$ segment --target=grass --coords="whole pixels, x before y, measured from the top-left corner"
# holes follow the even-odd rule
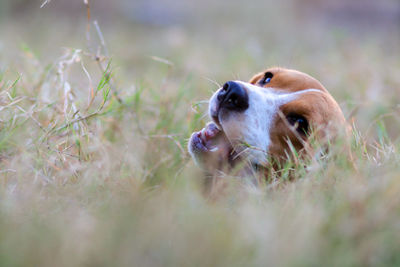
[[[49,16],[30,25],[8,17],[11,23],[0,25],[3,46],[0,56],[0,266],[318,266],[398,266],[400,262],[400,176],[399,125],[400,81],[399,40],[397,36],[378,32],[349,32],[338,26],[286,20],[278,27],[255,27],[256,23],[277,21],[284,11],[285,5],[267,18],[260,16],[257,10],[241,10],[234,4],[228,11],[249,15],[241,17],[220,16],[211,12],[205,24],[166,28],[136,24],[112,23],[102,29],[111,56],[104,55],[106,50],[93,29],[90,49],[85,44],[85,21],[78,28],[69,20]],[[202,194],[201,173],[194,165],[186,151],[186,142],[192,131],[202,128],[208,120],[206,101],[218,83],[237,78],[247,80],[252,74],[272,65],[281,65],[305,71],[320,79],[339,102],[353,126],[352,163],[341,151],[341,145],[334,146],[326,159],[313,163],[307,170],[292,163],[285,164],[281,178],[295,171],[295,180],[275,179],[256,188],[244,179],[226,176],[229,186],[225,195],[213,202]],[[66,37],[60,30],[72,31],[80,28],[82,33]],[[40,41],[34,29],[48,29]],[[299,32],[298,28],[307,29],[307,34]],[[18,33],[26,40],[16,40]],[[60,51],[61,45],[70,47]]]

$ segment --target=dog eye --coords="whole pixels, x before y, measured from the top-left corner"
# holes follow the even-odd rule
[[[259,83],[263,85],[269,83],[271,80],[273,76],[273,73],[270,72],[266,72],[264,75],[264,76],[260,81]]]
[[[300,115],[291,113],[293,114],[290,114],[286,116],[287,120],[291,126],[292,125],[295,128],[297,132],[304,135],[307,134],[307,133],[309,129],[309,124],[307,120],[307,119]]]

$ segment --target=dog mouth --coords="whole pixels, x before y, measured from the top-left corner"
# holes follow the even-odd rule
[[[233,164],[237,156],[237,155],[231,144],[223,131],[219,128],[215,122],[210,122],[207,126],[200,131],[193,133],[190,139],[190,151],[195,154],[201,157],[206,156],[218,155],[227,161],[228,163]]]
[[[201,130],[201,131],[193,133],[192,137],[195,147],[198,151],[205,152],[214,152],[218,150],[219,149],[218,144],[218,140],[220,135],[223,135],[223,132],[218,127],[215,123],[209,123],[206,127]]]

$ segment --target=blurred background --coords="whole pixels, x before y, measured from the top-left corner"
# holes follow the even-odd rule
[[[386,79],[378,74],[392,70],[388,66],[398,64],[400,44],[400,0],[354,0],[350,1],[306,0],[302,1],[286,0],[281,1],[257,0],[250,1],[240,0],[223,1],[163,0],[118,0],[114,1],[102,0],[89,0],[91,11],[91,22],[96,19],[102,31],[110,54],[121,68],[119,72],[130,77],[132,83],[154,68],[154,63],[148,56],[157,56],[171,61],[174,65],[175,73],[181,77],[192,73],[194,77],[207,77],[222,82],[235,76],[247,80],[251,74],[271,65],[278,65],[312,71],[314,75],[321,78],[320,73],[324,73],[328,77],[321,80],[330,88],[337,88],[344,79],[338,75],[350,75],[354,72],[363,72],[365,79],[357,82],[364,83],[374,83],[373,79]],[[11,58],[14,62],[21,46],[27,45],[38,57],[41,61],[50,62],[60,55],[62,47],[69,47],[87,49],[86,34],[86,25],[87,15],[83,0],[1,0],[0,5],[0,59]],[[98,38],[93,25],[91,25],[92,39]],[[348,88],[354,88],[354,84],[347,84]],[[383,60],[388,61],[382,65],[378,64]],[[348,61],[353,63],[349,69]],[[369,89],[361,87],[366,93]]]
[[[385,98],[385,91],[399,91],[398,81],[386,81],[386,73],[394,71],[393,67],[399,65],[400,37],[400,1],[394,0],[338,0],[334,1],[314,0],[297,1],[291,0],[276,1],[260,0],[203,1],[181,0],[97,0],[89,2],[91,10],[91,22],[97,20],[105,39],[110,55],[119,67],[118,74],[128,77],[127,84],[143,79],[152,79],[150,73],[159,67],[150,57],[154,56],[169,60],[174,66],[173,73],[181,79],[189,75],[205,88],[207,83],[201,76],[221,82],[234,78],[248,79],[253,73],[270,66],[277,65],[300,69],[317,77],[331,90],[337,90],[343,101],[347,91],[356,90],[360,101]],[[86,38],[87,12],[82,0],[56,0],[45,2],[41,0],[1,0],[0,5],[0,60],[17,63],[15,59],[21,55],[21,47],[28,46],[41,61],[49,63],[62,54],[62,47],[88,49]],[[91,34],[93,39],[98,38],[92,23]],[[355,79],[346,80],[344,76],[357,75]]]
[[[303,1],[287,0],[278,1],[260,0],[247,1],[243,0],[221,1],[145,0],[89,1],[90,19],[88,24],[87,10],[83,0],[12,0],[3,0],[0,4],[0,67],[14,69],[19,74],[26,65],[26,57],[34,57],[43,68],[48,64],[54,64],[63,54],[64,48],[82,49],[93,54],[100,52],[112,58],[115,69],[114,74],[124,97],[133,94],[131,88],[140,84],[155,88],[162,87],[163,93],[175,92],[177,87],[184,84],[190,92],[185,97],[186,103],[207,99],[215,86],[212,81],[219,83],[232,79],[248,80],[254,73],[271,66],[280,66],[302,70],[321,80],[338,100],[348,117],[353,117],[362,131],[368,131],[371,120],[397,109],[400,95],[400,1],[394,0],[375,1],[371,0],[307,0]],[[397,139],[399,130],[397,120],[388,116],[389,134]],[[71,78],[74,84],[84,88],[87,82],[84,76],[75,75]],[[101,46],[101,38],[104,38],[105,46]]]
[[[399,206],[400,126],[400,1],[396,0],[263,0],[130,0],[89,0],[90,18],[83,0],[0,0],[0,266],[133,266],[238,266],[400,266]],[[233,79],[248,80],[253,74],[271,66],[294,68],[310,74],[322,82],[339,103],[348,119],[355,127],[354,162],[348,163],[345,155],[334,154],[306,171],[300,163],[294,180],[278,179],[260,188],[249,187],[249,194],[243,197],[239,181],[221,202],[214,203],[202,195],[197,183],[203,176],[186,151],[186,142],[191,133],[207,124],[207,100],[218,85]]]
[[[400,32],[400,2],[396,0],[355,0],[349,1],[307,0],[303,1],[285,0],[281,1],[255,0],[251,1],[237,0],[228,1],[138,0],[118,0],[114,1],[100,0],[89,0],[92,20],[97,20],[102,30],[111,54],[115,60],[123,64],[125,70],[133,75],[147,72],[148,56],[157,56],[171,60],[177,68],[186,72],[202,72],[198,75],[211,76],[236,74],[245,77],[261,68],[273,65],[292,67],[305,64],[305,70],[317,64],[319,68],[328,68],[332,60],[342,60],[345,69],[345,60],[365,60],[360,64],[373,65],[375,58],[368,58],[368,49],[379,49],[382,56],[393,57],[398,56]],[[2,0],[0,4],[0,25],[2,56],[16,53],[21,44],[27,44],[43,60],[51,60],[60,53],[60,47],[85,48],[86,12],[83,0]],[[337,54],[328,53],[332,47],[342,48]],[[242,63],[233,66],[233,61]],[[313,61],[317,56],[319,61]]]

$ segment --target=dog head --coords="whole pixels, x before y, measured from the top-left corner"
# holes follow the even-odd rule
[[[244,158],[257,165],[265,165],[269,156],[279,161],[286,158],[291,147],[299,151],[304,151],[308,144],[308,140],[311,134],[318,138],[323,138],[334,136],[340,128],[345,128],[346,123],[342,112],[338,104],[320,82],[305,73],[293,70],[281,68],[271,68],[254,76],[248,83],[240,81],[229,81],[214,93],[210,100],[209,107],[209,114],[215,125],[212,131],[207,127],[192,137],[189,143],[189,151],[198,163],[202,161],[214,152],[219,153],[218,158],[224,157],[231,163],[232,156]],[[205,150],[200,151],[196,147],[196,141],[204,145]],[[215,139],[215,141],[211,146],[213,151],[207,151],[207,143]]]

